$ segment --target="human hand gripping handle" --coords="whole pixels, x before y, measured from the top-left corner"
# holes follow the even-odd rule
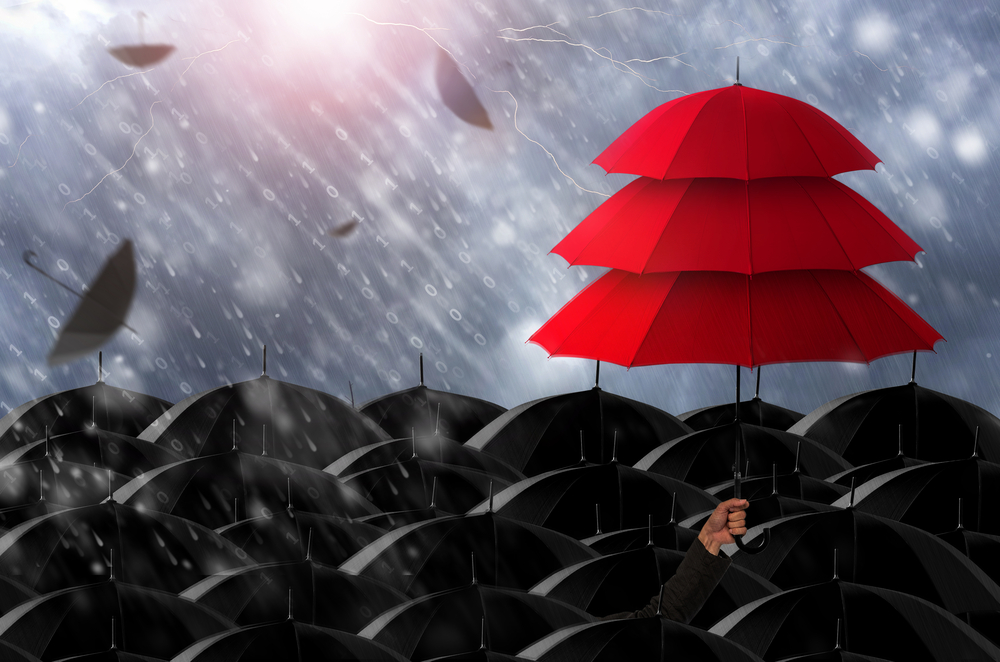
[[[699,540],[711,554],[717,555],[722,545],[731,544],[739,540],[733,536],[741,536],[747,532],[746,523],[746,510],[749,506],[749,501],[739,498],[733,498],[719,504],[703,526],[698,536]]]

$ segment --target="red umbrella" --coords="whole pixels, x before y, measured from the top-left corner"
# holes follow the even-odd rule
[[[836,121],[809,104],[785,96],[737,85],[687,95],[659,106],[629,128],[593,161],[608,172],[627,173],[662,179],[697,177],[723,177],[747,180],[767,177],[798,176],[828,177],[843,172],[873,168],[881,160]]]
[[[817,361],[869,362],[880,357],[914,350],[933,351],[934,344],[943,338],[904,303],[864,273],[821,270],[769,272],[750,277],[726,272],[675,272],[638,275],[614,269],[583,290],[528,339],[555,356],[593,358],[629,367],[675,363],[718,363],[751,367],[775,363]]]
[[[671,271],[730,271],[744,274],[796,269],[831,269],[856,270],[877,263],[912,260],[922,249],[876,207],[848,187],[833,179],[818,177],[782,177],[744,181],[722,178],[651,179],[644,177],[631,182],[590,214],[552,250],[573,265],[604,266],[639,273]]]

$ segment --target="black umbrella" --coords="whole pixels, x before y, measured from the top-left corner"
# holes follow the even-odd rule
[[[340,479],[346,486],[356,491],[376,505],[382,511],[400,511],[421,508],[433,500],[438,509],[457,514],[465,512],[488,497],[492,488],[499,490],[510,485],[512,481],[503,480],[480,471],[438,462],[420,457],[412,457],[386,466],[368,469]]]
[[[409,438],[413,430],[419,438],[437,434],[463,443],[504,412],[505,408],[488,401],[447,391],[434,390],[424,385],[423,354],[420,358],[420,383],[416,387],[379,397],[361,406],[359,411],[373,420],[393,438]]]
[[[359,520],[319,514],[293,508],[287,508],[270,514],[243,520],[217,529],[218,533],[244,551],[247,555],[261,563],[292,561],[303,558],[311,541],[311,556],[319,562],[331,565],[338,565],[383,534],[385,530]]]
[[[425,662],[519,662],[524,658],[495,652],[482,648],[474,651],[432,658]]]
[[[833,579],[821,584],[788,590],[740,607],[709,630],[744,646],[764,659],[772,660],[813,653],[827,652],[830,648],[831,626],[838,618],[843,622],[842,647],[851,652],[896,660],[1000,660],[1000,649],[955,616],[934,604],[905,593]],[[776,544],[773,536],[769,549]]]
[[[140,44],[122,46],[108,49],[109,53],[118,60],[127,65],[134,67],[143,67],[159,63],[175,50],[174,45],[164,44],[143,44],[143,19],[147,15],[143,12],[139,12],[137,16],[139,26]]]
[[[619,619],[586,624],[563,629],[553,633],[521,651],[517,657],[542,662],[618,662],[622,660],[688,662],[763,662],[760,658],[742,646],[692,626],[658,617],[654,618]]]
[[[561,602],[515,590],[487,586],[476,583],[474,577],[471,585],[420,597],[390,610],[378,617],[359,634],[387,646],[416,662],[480,649],[484,638],[488,649],[500,653],[513,654],[540,638],[562,627],[590,621],[591,617],[584,612]]]
[[[10,464],[0,468],[0,508],[6,509],[33,504],[40,499],[66,507],[77,507],[99,503],[110,495],[113,490],[128,483],[131,477],[93,466],[66,461],[60,461],[53,456],[43,457],[37,459]]]
[[[58,461],[67,461],[109,469],[123,475],[137,476],[154,468],[178,461],[184,458],[171,450],[134,437],[93,428],[86,430],[76,431],[32,442],[9,453],[0,460],[0,467],[20,462],[38,460],[47,455],[53,457]]]
[[[546,527],[580,539],[607,531],[648,525],[648,514],[660,507],[664,509],[675,500],[677,517],[682,518],[715,508],[719,501],[701,489],[677,480],[612,462],[608,464],[584,466],[553,471],[523,480],[500,492],[493,498],[493,510],[506,517]],[[485,501],[469,512],[483,512],[491,507]]]
[[[877,476],[885,474],[895,470],[926,463],[927,461],[913,458],[906,456],[903,451],[903,427],[901,424],[898,428],[898,450],[895,456],[861,465],[827,477],[826,481],[845,487],[853,485],[860,485]]]
[[[487,112],[479,100],[473,88],[461,73],[457,64],[446,50],[439,49],[435,73],[435,81],[443,103],[458,117],[469,124],[492,130],[492,126]]]
[[[321,470],[350,450],[388,439],[387,435],[373,422],[339,399],[320,391],[272,379],[266,375],[266,346],[263,374],[259,378],[221,387],[193,395],[174,406],[155,421],[139,437],[169,448],[187,458],[226,452],[236,444],[242,450],[259,454],[265,450],[268,455]]]
[[[307,558],[299,561],[265,564],[217,574],[207,578],[183,591],[180,596],[215,610],[242,626],[278,621],[286,617],[289,591],[294,596],[295,618],[301,622],[354,633],[358,632],[379,614],[408,600],[404,594],[376,581],[342,572],[331,566]]]
[[[112,648],[104,651],[76,656],[76,655],[56,661],[58,662],[168,662],[162,658],[132,653],[116,648]]]
[[[926,463],[897,470],[875,477],[857,488],[854,503],[858,510],[906,523],[933,533],[945,532],[954,529],[956,498],[963,498],[964,523],[967,528],[984,533],[1000,534],[1000,510],[993,505],[1000,502],[1000,465],[973,456],[969,459]],[[851,497],[847,494],[832,505],[846,507]]]
[[[967,557],[988,575],[992,579],[1000,585],[1000,535],[992,535],[969,530],[964,527],[964,516],[961,499],[959,498],[957,524],[956,529],[943,533],[938,533],[937,537],[949,544]]]
[[[739,402],[739,419],[755,425],[782,430],[786,430],[802,418],[803,414],[759,399],[760,376],[761,367],[757,366],[757,389],[752,400]],[[696,409],[679,415],[678,418],[695,430],[704,430],[733,422],[734,407],[733,402]]]
[[[377,513],[378,509],[357,492],[342,484],[336,477],[318,470],[267,456],[252,455],[235,450],[227,453],[189,459],[153,470],[131,481],[114,494],[117,500],[132,506],[177,515],[215,529],[243,518],[266,516],[287,508],[292,503],[299,510],[350,518]]]
[[[448,438],[434,434],[430,435],[411,437],[375,443],[349,452],[330,465],[324,470],[337,476],[346,476],[368,469],[380,467],[407,460],[414,456],[439,462],[443,464],[452,465],[480,471],[510,483],[523,479],[524,475],[497,457],[487,454]]]
[[[49,514],[22,524],[0,538],[0,572],[42,593],[90,583],[109,576],[112,563],[116,577],[133,584],[175,593],[212,574],[253,564],[254,560],[213,531],[188,520],[148,510],[138,510],[113,501]]]
[[[247,626],[202,639],[182,651],[174,660],[178,662],[273,662],[277,660],[284,662],[313,662],[323,660],[333,660],[345,662],[407,662],[405,658],[385,647],[354,634],[308,624],[290,618],[275,623]]]
[[[65,511],[68,507],[41,499],[20,505],[0,509],[0,535],[29,520],[54,512]]]
[[[36,597],[38,594],[19,581],[0,576],[0,615],[5,614],[17,605]]]
[[[643,548],[608,555],[579,563],[556,572],[532,588],[530,592],[563,601],[598,616],[631,611],[642,608],[659,592],[661,586],[674,575],[685,556],[684,552],[648,546]],[[689,624],[706,629],[738,607],[765,596],[777,593],[780,589],[761,577],[738,566],[732,566]]]
[[[772,466],[772,475],[741,479],[741,497],[753,501],[770,496],[773,494],[828,505],[850,491],[850,487],[805,475],[796,470],[785,474],[777,474],[776,466]],[[722,500],[733,498],[735,490],[735,480],[728,480],[709,487],[705,491]]]
[[[852,582],[911,594],[957,614],[973,611],[995,609],[1000,601],[1000,587],[968,559],[942,541],[920,529],[852,509],[794,515],[768,523],[771,533],[771,543],[766,551],[754,556],[736,553],[735,546],[722,546],[726,552],[733,551],[733,563],[760,575],[783,589],[791,589],[827,581],[836,574]],[[759,528],[750,528],[748,536],[757,532]]]
[[[391,531],[402,527],[440,517],[451,517],[455,514],[437,508],[432,499],[431,505],[425,508],[418,508],[409,510],[393,511],[360,517],[356,521],[378,527],[386,531]],[[432,496],[435,491],[432,485]]]
[[[984,458],[1000,463],[1000,419],[984,409],[955,397],[922,387],[912,381],[904,385],[863,392],[839,398],[819,407],[788,430],[812,439],[826,446],[855,466],[892,458],[897,453],[900,439],[906,456],[923,460],[939,461],[966,458],[973,445],[978,426],[980,452]]]
[[[797,469],[808,476],[822,478],[849,469],[851,465],[822,445],[795,434],[736,421],[706,430],[697,431],[670,441],[652,450],[634,464],[635,468],[679,479],[694,485],[704,488],[733,478],[733,439],[741,441],[740,455],[758,475],[770,476],[774,465],[780,473],[789,473]]]
[[[609,462],[613,457],[617,440],[617,460],[631,466],[658,445],[694,431],[675,417],[650,405],[607,392],[596,386],[590,390],[548,397],[520,405],[504,413],[469,440],[467,445],[498,457],[526,475],[531,476],[572,465],[580,460],[580,435],[585,443],[584,456],[594,462]]]
[[[233,628],[235,624],[213,611],[169,593],[110,580],[49,593],[21,604],[0,618],[0,639],[15,645],[44,660],[56,660],[67,657],[108,650],[113,642],[120,649],[137,654],[169,659],[194,642],[214,634]]]
[[[41,662],[37,657],[18,647],[0,640],[0,658],[8,662]]]
[[[341,570],[380,581],[412,596],[424,595],[468,584],[470,554],[476,554],[478,580],[487,585],[526,590],[555,571],[579,562],[597,557],[597,553],[572,538],[544,528],[504,517],[493,511],[480,514],[439,518],[392,531],[374,542],[340,566]]]
[[[661,548],[683,551],[688,549],[693,541],[697,539],[698,531],[681,526],[674,520],[668,523],[613,531],[582,539],[581,542],[603,555],[611,554],[636,549],[640,549],[651,544]]]
[[[171,407],[170,403],[155,397],[114,387],[104,382],[99,376],[98,383],[47,395],[16,407],[0,420],[0,455],[5,455],[20,447],[45,438],[47,427],[51,436],[95,429],[132,436],[137,436],[146,428]]]

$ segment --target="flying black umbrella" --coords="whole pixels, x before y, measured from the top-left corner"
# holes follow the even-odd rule
[[[456,514],[465,512],[488,497],[495,484],[497,490],[505,488],[512,483],[469,468],[437,462],[419,457],[412,458],[381,467],[371,468],[349,476],[342,476],[340,480],[348,487],[355,490],[384,511],[409,510],[420,508],[432,501],[432,492],[436,486],[435,506],[444,511]]]
[[[432,658],[479,650],[484,637],[488,649],[500,653],[513,654],[545,635],[565,626],[591,621],[591,617],[582,611],[558,601],[516,590],[491,587],[476,583],[473,575],[473,584],[421,597],[382,613],[359,634],[387,646],[416,662]]]
[[[581,562],[554,573],[531,589],[531,593],[560,600],[598,616],[632,611],[648,603],[651,595],[656,595],[662,585],[675,574],[686,552],[648,547],[617,553]],[[706,629],[739,607],[752,601],[779,592],[779,588],[755,574],[737,566],[726,573],[691,621],[691,625]]]
[[[299,560],[306,554],[307,546],[311,546],[311,555],[316,561],[331,565],[338,565],[383,534],[383,529],[357,520],[319,514],[293,508],[287,508],[270,514],[243,520],[217,529],[218,533],[244,551],[247,555],[261,563],[268,563]]]
[[[835,574],[852,582],[910,594],[940,606],[953,614],[994,609],[1000,599],[1000,587],[972,562],[942,541],[920,529],[851,508],[840,510],[795,515],[768,523],[771,533],[771,542],[764,552],[756,555],[737,554],[734,546],[723,546],[723,551],[733,550],[733,563],[758,574],[783,589],[792,589],[827,581]],[[748,530],[748,537],[759,532],[759,526]]]
[[[125,322],[134,294],[136,275],[134,255],[131,240],[125,239],[116,253],[109,258],[85,293],[81,295],[36,266],[32,260],[38,256],[31,250],[24,252],[23,259],[29,266],[81,299],[67,323],[61,327],[56,343],[47,357],[48,365],[53,366],[73,361],[89,354],[101,347],[122,325],[134,332]]]
[[[609,530],[637,527],[648,524],[648,514],[675,500],[678,517],[685,517],[715,508],[720,501],[698,488],[674,479],[611,462],[607,464],[584,466],[553,471],[523,480],[500,492],[493,498],[493,510],[506,517],[546,527],[580,539],[602,532],[602,528]],[[469,512],[483,512],[491,507],[485,501]]]
[[[409,438],[414,429],[418,437],[438,434],[463,443],[506,410],[502,407],[491,402],[469,396],[428,388],[424,383],[423,354],[419,356],[420,370],[420,383],[416,387],[379,397],[361,406],[359,411],[374,421],[391,436],[397,438]]]
[[[321,470],[351,450],[389,438],[371,419],[361,415],[341,400],[323,392],[272,379],[266,375],[266,346],[264,352],[264,373],[259,378],[213,389],[191,396],[174,406],[151,424],[139,437],[171,449],[185,457],[203,456],[228,451],[236,444],[242,450],[258,453],[265,450],[268,455]]]
[[[437,518],[392,531],[374,542],[339,567],[342,571],[375,579],[412,596],[425,595],[467,584],[469,576],[469,554],[475,554],[480,581],[487,585],[526,590],[553,572],[581,561],[597,557],[597,553],[572,538],[536,525],[528,524],[488,511],[480,514]]]
[[[472,87],[460,71],[457,64],[445,50],[439,48],[435,74],[435,81],[443,103],[458,117],[469,124],[492,130],[492,126],[487,111],[482,105]]]
[[[244,627],[205,638],[184,649],[174,658],[174,662],[271,662],[275,660],[294,662],[311,662],[321,660],[334,660],[346,662],[407,662],[403,657],[385,647],[353,634],[307,624],[290,618],[280,622]]]
[[[759,600],[739,608],[708,631],[744,646],[764,659],[774,660],[792,656],[829,651],[830,645],[830,624],[841,618],[843,625],[843,648],[851,652],[891,659],[951,661],[961,659],[977,660],[1000,659],[1000,650],[971,627],[937,605],[905,593],[835,579],[821,584],[788,590]]]
[[[43,660],[56,660],[67,657],[107,650],[111,642],[122,650],[142,655],[170,659],[188,645],[211,635],[233,628],[235,624],[213,611],[169,593],[111,580],[49,593],[21,604],[0,618],[0,639],[20,647]]]
[[[445,464],[468,468],[485,473],[511,483],[523,479],[524,475],[500,459],[440,435],[415,436],[381,442],[350,451],[324,470],[337,476],[347,476],[364,470],[388,465],[407,460],[415,456],[436,461]]]
[[[609,462],[614,454],[614,446],[617,439],[617,460],[630,466],[660,444],[694,431],[673,416],[650,405],[609,393],[596,386],[590,390],[548,397],[517,406],[501,415],[468,441],[466,445],[496,456],[528,476],[533,476],[572,465],[580,459],[579,439],[582,431],[585,446],[584,457],[595,462]]]
[[[254,560],[216,533],[191,521],[149,510],[138,510],[113,501],[45,515],[20,525],[0,538],[0,574],[8,576],[41,593],[87,584],[108,576],[112,566],[116,576],[132,584],[175,593],[212,574],[253,564]]]
[[[739,419],[752,424],[780,430],[786,430],[802,418],[803,414],[759,399],[759,391],[761,367],[757,367],[757,390],[751,400],[739,402]],[[679,415],[678,418],[694,430],[705,430],[732,422],[734,418],[734,407],[733,402],[696,409]]]
[[[854,505],[858,510],[906,523],[933,533],[951,531],[955,522],[955,498],[963,498],[965,525],[972,530],[985,533],[1000,534],[1000,510],[992,506],[1000,500],[1000,465],[986,461],[975,455],[968,459],[927,463],[896,470],[876,477],[857,487]],[[833,506],[846,507],[852,498],[848,495],[834,502]]]
[[[132,436],[137,436],[147,427],[171,407],[170,403],[155,397],[114,387],[104,382],[99,373],[97,383],[44,396],[16,407],[0,420],[0,455],[5,455],[20,447],[45,438],[47,428],[51,436],[94,429]]]
[[[919,386],[913,381],[904,385],[863,392],[839,398],[821,406],[792,426],[789,431],[812,439],[826,446],[855,466],[892,458],[898,451],[898,438],[907,457],[933,461],[953,460],[967,457],[974,443],[977,428],[981,456],[991,461],[1000,463],[1000,419],[984,409],[955,397]]]
[[[242,518],[264,516],[287,508],[294,498],[295,509],[350,518],[377,513],[378,509],[358,493],[327,473],[267,456],[252,455],[234,450],[227,453],[193,458],[155,469],[131,481],[115,493],[115,499],[129,505],[180,516],[213,528],[224,526]]]
[[[299,622],[355,633],[362,629],[377,615],[408,600],[404,594],[376,581],[342,572],[333,567],[307,559],[288,562],[263,564],[234,571],[222,572],[207,578],[183,591],[180,596],[213,609],[242,626],[278,621],[286,618],[289,591],[294,596],[295,617]]]
[[[143,19],[147,15],[143,12],[139,12],[137,16],[139,26],[140,44],[122,46],[108,49],[109,53],[118,60],[129,66],[136,67],[143,67],[159,63],[175,50],[174,45],[164,44],[145,44],[143,40]]]
[[[618,619],[580,625],[559,630],[536,642],[518,654],[518,658],[543,662],[617,662],[621,660],[669,660],[673,662],[762,662],[761,658],[740,645],[695,627],[664,618]]]
[[[797,468],[807,475],[820,478],[849,469],[850,465],[824,446],[798,435],[737,421],[705,430],[697,431],[662,444],[634,463],[635,468],[679,479],[691,484],[704,488],[733,478],[732,460],[734,439],[740,439],[740,454],[759,475],[769,475],[774,464],[782,473],[791,472]]]

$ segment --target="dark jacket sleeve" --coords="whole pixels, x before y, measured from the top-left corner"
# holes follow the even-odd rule
[[[697,538],[692,544],[674,575],[661,588],[663,598],[662,615],[669,619],[687,624],[697,614],[732,562],[730,559],[711,554]],[[622,612],[602,617],[598,620],[607,620],[625,618],[642,618],[655,616],[660,606],[660,595],[652,596],[650,603],[642,609],[632,612]]]

